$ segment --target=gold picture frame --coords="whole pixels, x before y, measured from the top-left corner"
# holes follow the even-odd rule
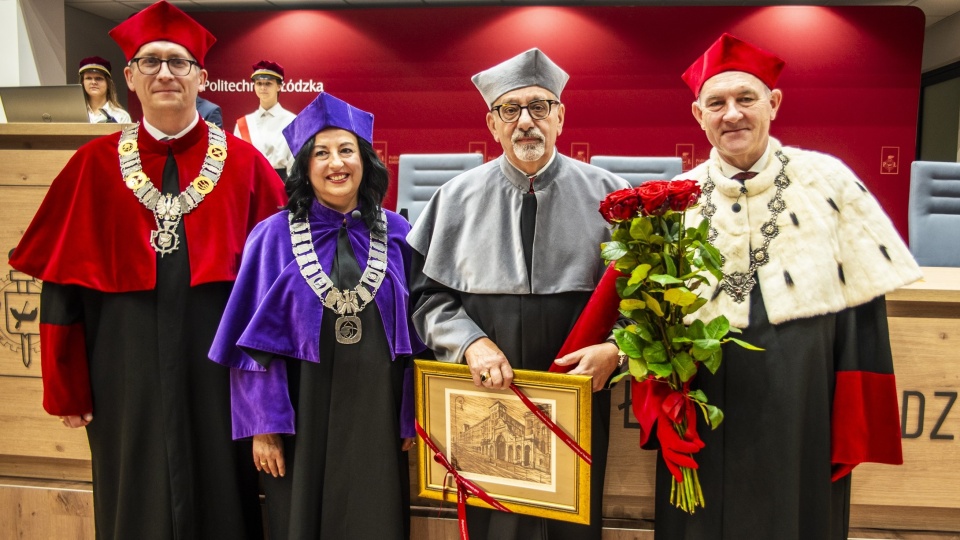
[[[590,466],[528,409],[513,391],[475,387],[467,365],[415,359],[416,418],[439,451],[462,477],[472,482],[512,512],[588,525],[590,517]],[[514,370],[514,384],[542,411],[587,453],[591,452],[591,377],[524,370]],[[457,503],[457,485],[445,466],[437,462],[428,444],[418,444],[419,495],[425,498]],[[488,508],[493,507],[477,497],[470,496],[466,504]]]

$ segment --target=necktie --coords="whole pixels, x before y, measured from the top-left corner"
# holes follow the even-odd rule
[[[751,171],[739,172],[730,178],[740,181],[742,183],[747,180],[754,178],[758,173]],[[741,186],[740,193],[737,198],[735,202],[732,206],[732,210],[739,213],[742,208],[739,202],[740,197],[747,192],[746,186]]]
[[[535,176],[528,177],[530,184],[530,188],[528,192],[523,194],[522,198],[521,215],[521,237],[523,248],[528,280],[532,291],[532,261],[534,237],[536,223],[537,205],[537,200],[533,187]]]

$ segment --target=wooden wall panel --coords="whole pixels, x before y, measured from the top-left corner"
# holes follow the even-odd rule
[[[78,460],[90,460],[90,454],[85,430],[65,428],[57,417],[48,415],[42,408],[42,391],[41,380],[35,378],[2,376],[0,380],[0,395],[4,396],[4,405],[0,410],[0,433],[4,434],[0,439],[0,455]]]
[[[93,498],[89,484],[74,484],[25,483],[18,479],[0,479],[0,537],[24,540],[48,540],[55,539],[94,540]]]
[[[0,185],[0,215],[4,216],[0,230],[0,278],[0,307],[3,311],[3,317],[0,321],[0,375],[40,377],[39,310],[39,303],[40,283],[29,276],[12,270],[8,263],[8,254],[14,249],[39,206],[46,192],[46,186],[31,186],[13,187]]]

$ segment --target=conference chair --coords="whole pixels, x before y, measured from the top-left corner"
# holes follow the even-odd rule
[[[914,161],[911,167],[911,174],[908,222],[910,251],[921,266],[949,267],[960,267],[960,236],[957,232],[960,228],[960,163],[946,162]]]
[[[591,157],[590,163],[626,179],[634,188],[649,180],[669,180],[682,172],[682,161],[680,157],[645,157],[623,156],[607,156],[599,155]]]
[[[481,165],[483,161],[483,155],[478,153],[452,153],[448,154],[401,154],[399,160],[397,203],[398,213],[406,217],[412,225],[436,190],[445,183],[462,172]]]

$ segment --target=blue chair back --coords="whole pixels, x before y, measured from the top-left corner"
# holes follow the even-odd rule
[[[669,180],[678,175],[682,172],[682,159],[678,157],[644,157],[622,156],[606,156],[599,155],[591,157],[590,163],[613,173],[625,179],[635,188],[647,180]]]
[[[960,163],[943,162],[916,161],[912,163],[908,220],[910,249],[920,266],[960,267],[960,215]]]
[[[477,167],[483,163],[483,155],[478,153],[451,153],[447,154],[402,154],[399,159],[397,205],[398,213],[405,216],[412,225],[437,189],[445,183],[462,172]]]

